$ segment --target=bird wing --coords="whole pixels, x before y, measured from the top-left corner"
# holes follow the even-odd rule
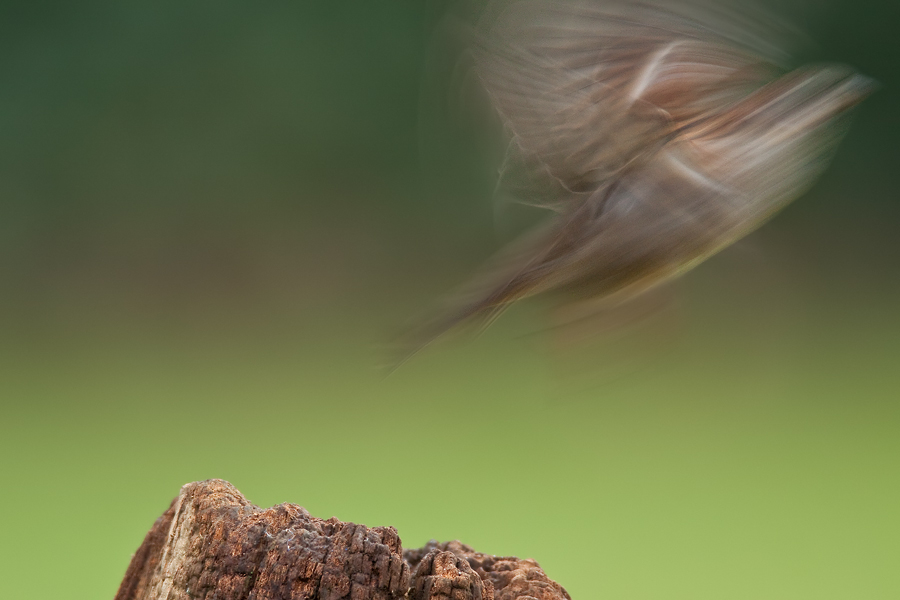
[[[476,47],[476,68],[486,90],[521,151],[571,192],[594,192],[634,162],[652,155],[674,130],[703,115],[736,100],[769,80],[788,57],[778,44],[771,43],[775,26],[760,14],[703,6],[695,2],[643,2],[568,0],[564,1],[526,0],[494,6],[480,24]]]

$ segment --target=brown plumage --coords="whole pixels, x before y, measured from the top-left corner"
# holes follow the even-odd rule
[[[551,290],[569,291],[580,297],[631,296],[678,275],[753,230],[808,188],[826,165],[845,129],[844,113],[873,90],[872,81],[841,65],[819,65],[788,71],[786,46],[797,34],[761,12],[696,1],[526,0],[491,4],[475,30],[473,49],[476,73],[509,134],[515,154],[538,177],[551,181],[560,192],[546,201],[558,213],[550,223],[505,251],[441,316],[417,329],[405,348],[409,354],[463,321],[474,319],[487,323],[518,299]]]

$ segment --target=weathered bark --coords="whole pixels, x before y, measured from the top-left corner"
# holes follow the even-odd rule
[[[477,552],[472,548],[457,541],[440,544],[432,541],[423,548],[404,552],[404,558],[415,571],[413,590],[410,595],[410,600],[442,600],[445,596],[434,593],[416,596],[416,592],[419,588],[419,578],[429,575],[447,578],[451,577],[446,566],[451,557],[458,557],[457,566],[465,578],[470,573],[478,576],[471,586],[473,600],[514,600],[521,599],[550,600],[569,599],[569,595],[562,586],[548,578],[534,559],[520,559],[516,557],[501,557]],[[446,595],[454,600],[468,600],[470,596],[463,594]],[[459,589],[465,586],[455,578],[452,588]],[[483,586],[483,592],[477,591],[479,585]]]
[[[232,485],[220,479],[186,484],[165,513],[155,523],[131,561],[115,600],[515,600],[570,600],[565,590],[546,576],[535,561],[481,554],[458,542],[439,544],[432,542],[423,548],[404,552],[394,527],[374,527],[315,518],[298,505],[284,504],[264,510],[249,503]]]

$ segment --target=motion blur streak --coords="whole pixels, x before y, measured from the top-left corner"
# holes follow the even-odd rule
[[[471,28],[471,50],[475,72],[510,138],[506,163],[516,163],[542,184],[521,200],[552,209],[555,215],[541,228],[501,254],[439,317],[420,327],[404,344],[404,357],[470,318],[488,324],[516,300],[548,291],[561,291],[566,302],[600,298],[616,302],[632,298],[682,273],[753,230],[809,188],[827,164],[846,129],[845,113],[873,91],[874,82],[843,65],[816,65],[791,70],[788,49],[799,34],[759,9],[693,1],[662,2],[524,0],[492,3]]]

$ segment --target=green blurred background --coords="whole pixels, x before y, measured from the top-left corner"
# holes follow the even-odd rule
[[[427,139],[421,92],[444,66],[428,56],[443,4],[408,0],[305,2],[3,2],[0,11],[0,573],[4,598],[111,598],[142,536],[184,483],[213,477],[228,479],[259,506],[291,501],[322,517],[397,527],[406,548],[434,539],[460,539],[485,552],[533,557],[577,599],[884,599],[900,597],[900,124],[898,4],[873,0],[794,1],[781,8],[820,44],[813,59],[847,61],[885,86],[863,105],[832,167],[813,190],[756,234],[692,272],[681,285],[679,335],[623,375],[574,389],[547,342],[537,303],[515,309],[471,344],[438,344],[385,380],[378,368],[379,348],[406,320],[458,283],[496,248],[488,179],[464,144]],[[421,167],[430,143],[438,174]]]

